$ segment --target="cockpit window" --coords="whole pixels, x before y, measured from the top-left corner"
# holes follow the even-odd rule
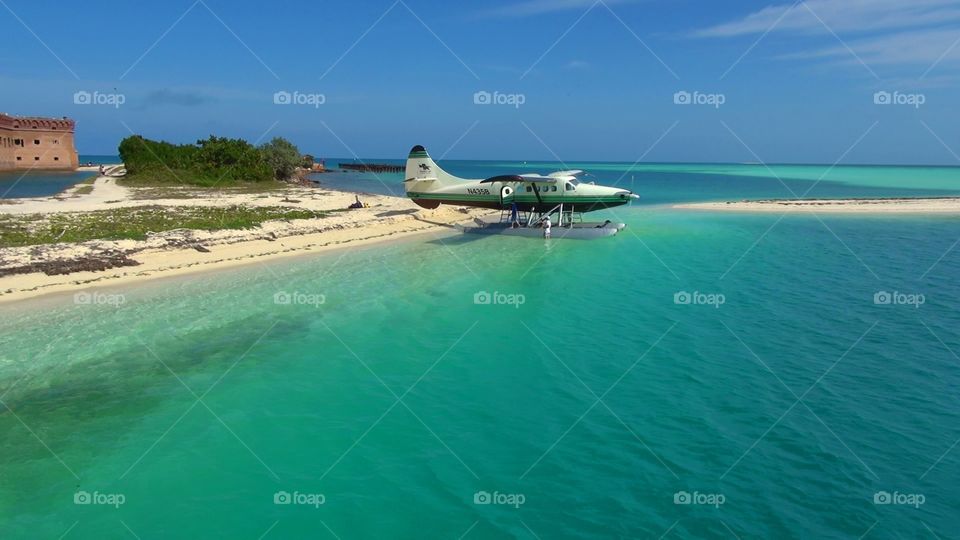
[[[568,182],[574,186],[574,187],[580,184],[580,181],[575,178],[571,180]]]

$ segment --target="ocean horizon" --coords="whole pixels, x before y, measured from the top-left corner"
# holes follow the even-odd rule
[[[764,178],[771,181],[771,190],[757,192],[751,195],[770,198],[794,198],[800,194],[815,198],[851,196],[850,185],[870,188],[859,193],[865,197],[900,196],[946,196],[954,193],[960,182],[960,167],[907,165],[784,164],[611,162],[595,161],[565,161],[441,160],[440,164],[453,173],[468,178],[480,178],[516,172],[545,172],[575,168],[591,173],[587,180],[622,185],[639,182],[653,182],[657,184],[636,187],[665,195],[669,199],[671,193],[683,191],[674,186],[661,190],[664,179],[675,179],[682,185],[718,177],[725,182]],[[404,159],[370,159],[326,158],[329,172],[311,174],[310,178],[337,189],[403,196],[402,173],[363,173],[339,170],[336,164],[358,162],[403,165]],[[55,195],[92,176],[91,172],[30,171],[0,172],[0,198],[12,199]],[[701,200],[716,200],[729,196],[740,196],[740,186],[735,185],[711,187],[709,197]],[[80,154],[80,164],[120,163],[120,156]],[[820,188],[809,192],[801,187],[812,185]],[[700,200],[695,198],[677,199],[684,201]],[[784,185],[790,185],[789,189],[777,190]]]

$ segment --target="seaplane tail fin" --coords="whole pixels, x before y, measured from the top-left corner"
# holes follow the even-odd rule
[[[431,158],[423,146],[417,145],[412,148],[409,155],[406,163],[405,176],[405,183],[414,182],[430,182],[433,187],[437,187],[458,182],[463,180],[444,172]]]

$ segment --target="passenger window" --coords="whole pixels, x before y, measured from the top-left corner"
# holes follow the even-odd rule
[[[526,186],[526,192],[531,192],[532,190],[531,186],[527,185],[529,186]]]
[[[558,186],[554,185],[552,186],[551,187],[551,191],[555,192],[557,191],[557,187]]]
[[[575,188],[570,182],[566,183],[565,190],[567,191],[571,191],[575,190]]]

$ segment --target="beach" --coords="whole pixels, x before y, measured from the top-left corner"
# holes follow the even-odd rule
[[[672,207],[677,209],[745,212],[838,213],[880,214],[960,214],[960,197],[939,197],[935,198],[913,197],[903,198],[860,198],[838,199],[788,199],[748,200],[724,202],[704,202],[677,204]]]
[[[142,188],[121,186],[115,177],[100,176],[91,184],[80,184],[52,197],[5,200],[0,207],[0,217],[11,216],[72,214],[77,215],[121,209],[151,208],[285,208],[326,213],[322,217],[291,220],[270,220],[254,228],[207,230],[179,229],[147,234],[146,240],[92,240],[75,243],[60,243],[0,248],[0,303],[22,300],[46,294],[79,290],[93,286],[121,286],[154,278],[217,270],[276,258],[401,239],[417,234],[449,234],[456,224],[489,214],[489,210],[446,207],[430,210],[419,208],[406,198],[377,195],[361,195],[366,208],[345,210],[355,199],[355,194],[318,187],[291,186],[262,192],[250,192],[182,187]]]

